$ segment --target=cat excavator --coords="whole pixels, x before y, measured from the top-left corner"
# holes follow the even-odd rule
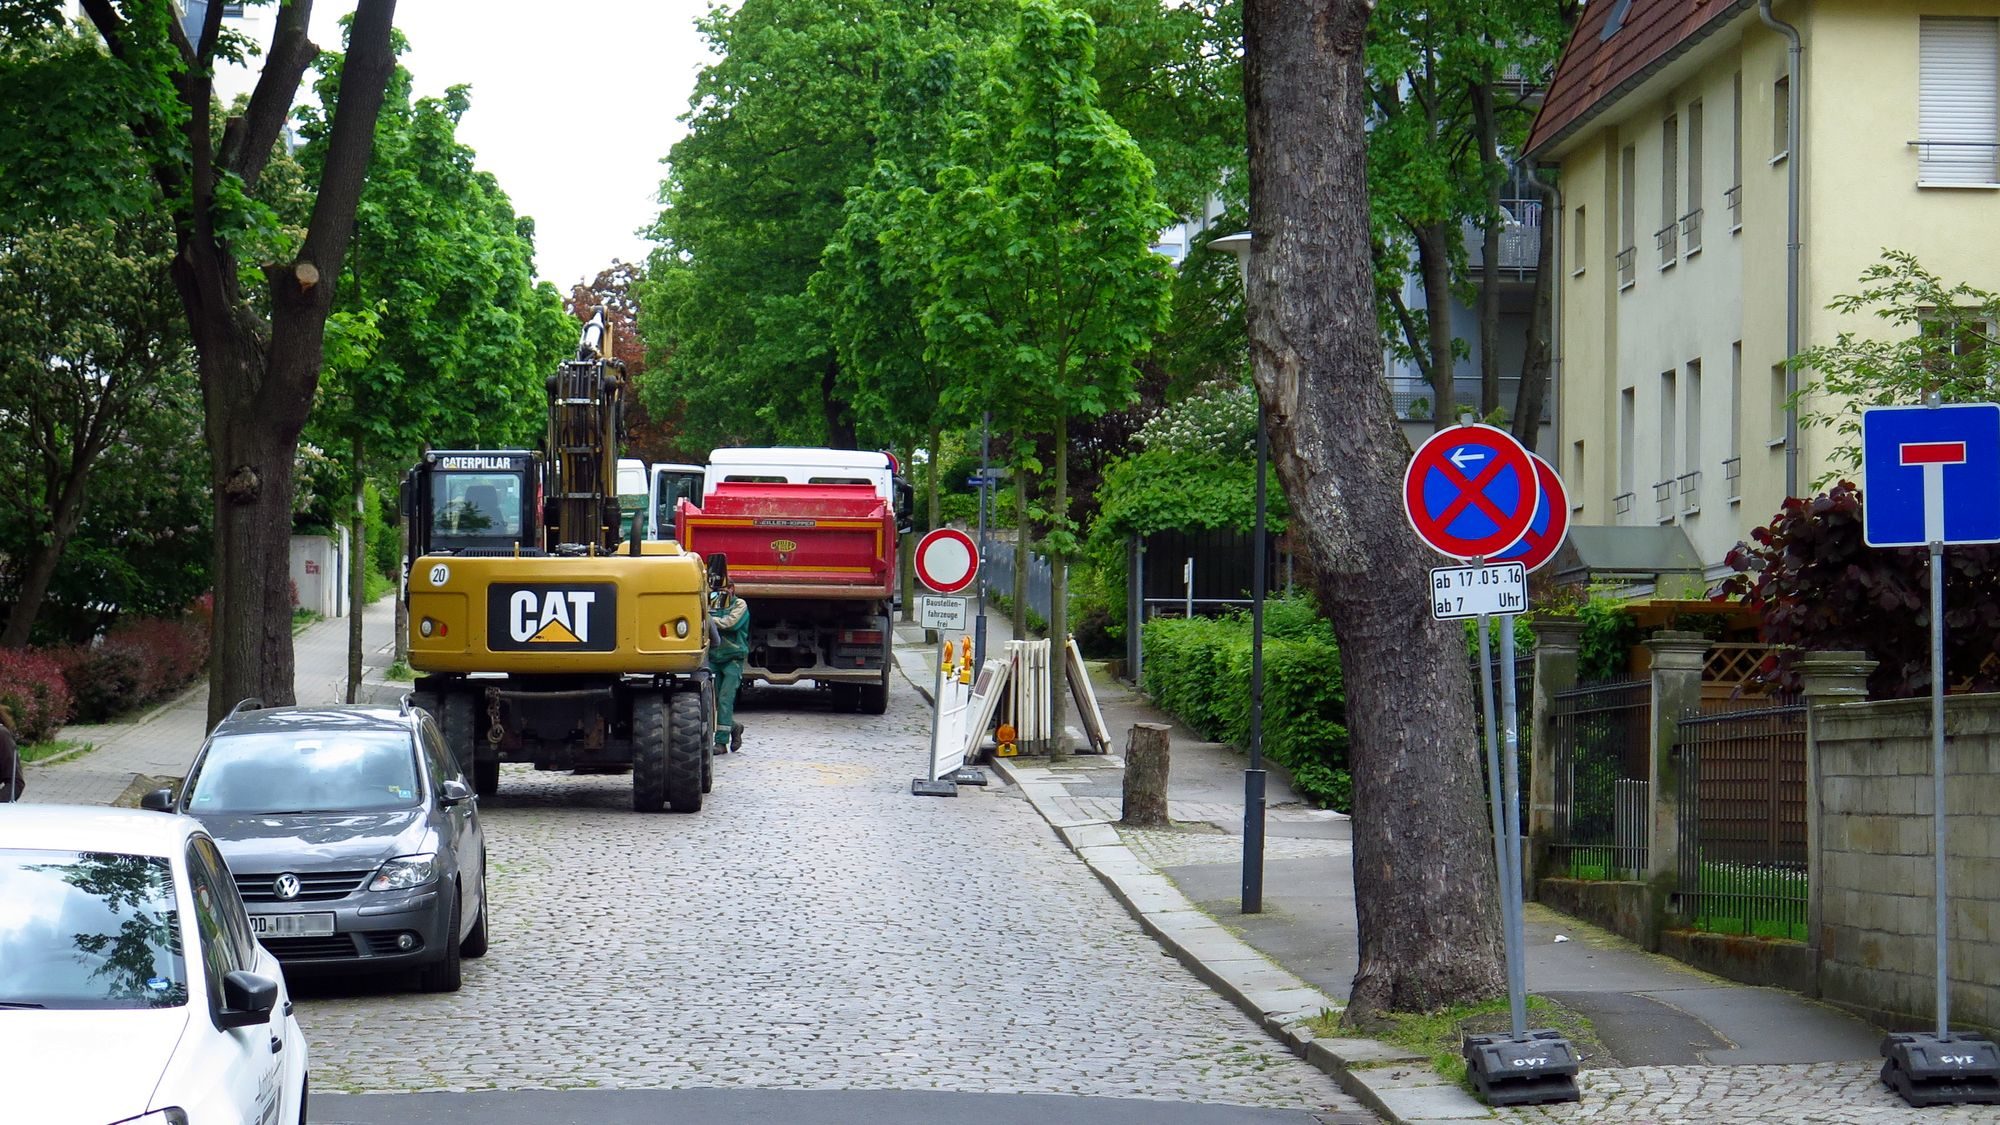
[[[429,452],[404,476],[401,506],[410,531],[405,583],[409,664],[418,674],[410,702],[431,714],[481,797],[497,791],[502,762],[531,763],[537,770],[631,771],[633,806],[640,811],[698,812],[712,783],[713,688],[707,668],[706,568],[674,541],[644,540],[637,520],[622,537],[617,468],[631,384],[600,311],[583,329],[576,354],[547,379],[547,431],[541,450],[440,449]]]

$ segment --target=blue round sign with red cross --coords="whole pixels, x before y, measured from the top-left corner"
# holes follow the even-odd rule
[[[1506,431],[1482,424],[1466,424],[1437,431],[1418,448],[1405,472],[1404,489],[1406,512],[1420,539],[1437,552],[1460,560],[1496,556],[1515,546],[1527,533],[1537,513],[1540,488],[1534,463],[1526,449]]]
[[[1555,555],[1565,540],[1569,524],[1570,508],[1566,487],[1552,466],[1537,454],[1530,453],[1537,473],[1539,494],[1535,512],[1528,529],[1517,543],[1489,559],[1490,563],[1519,562],[1530,574],[1547,564]]]

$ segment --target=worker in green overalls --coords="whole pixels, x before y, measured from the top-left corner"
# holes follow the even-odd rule
[[[717,632],[709,654],[709,666],[714,678],[716,694],[716,725],[714,735],[716,753],[726,753],[741,746],[742,727],[733,721],[734,704],[748,650],[750,620],[747,604],[736,595],[725,571],[716,576],[710,596],[710,613]]]

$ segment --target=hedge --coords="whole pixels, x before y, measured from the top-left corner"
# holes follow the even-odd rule
[[[20,742],[31,743],[47,740],[69,719],[74,703],[60,663],[52,654],[36,650],[0,648],[0,701],[12,711],[15,721],[14,732]]]
[[[208,667],[209,631],[207,619],[198,613],[179,619],[143,618],[119,624],[96,644],[68,649],[57,654],[63,676],[75,701],[74,717],[87,722],[102,721],[170,697],[194,681]]]
[[[1289,597],[1267,602],[1264,653],[1263,747],[1266,754],[1289,771],[1294,789],[1317,804],[1348,812],[1351,806],[1351,781],[1347,768],[1348,731],[1345,722],[1344,683],[1331,628],[1305,597]],[[1219,618],[1160,618],[1146,623],[1143,637],[1145,689],[1157,703],[1206,738],[1247,746],[1252,627],[1248,615],[1240,612]]]

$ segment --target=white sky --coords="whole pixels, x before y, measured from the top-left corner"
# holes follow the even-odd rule
[[[710,8],[709,0],[589,0],[584,4],[537,0],[399,0],[395,21],[411,45],[402,62],[412,71],[418,95],[437,94],[455,83],[471,86],[472,104],[459,127],[458,138],[478,153],[477,165],[495,175],[518,212],[536,220],[536,273],[565,291],[617,259],[643,262],[649,244],[636,231],[658,217],[657,190],[666,168],[659,162],[686,130],[681,123],[697,73],[711,58],[693,22]],[[312,24],[312,39],[324,48],[339,49],[338,18],[354,9],[353,0],[318,0]],[[253,8],[242,29],[267,44],[276,7]]]

